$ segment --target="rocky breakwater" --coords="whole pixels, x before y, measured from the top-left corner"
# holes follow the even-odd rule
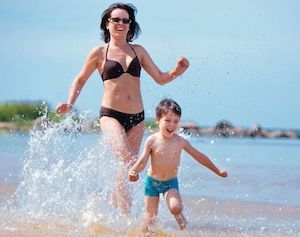
[[[191,122],[183,123],[181,124],[181,128],[184,132],[192,135],[207,136],[231,137],[245,137],[278,138],[291,138],[295,139],[300,138],[300,134],[298,134],[296,130],[268,129],[263,128],[258,124],[253,124],[250,128],[233,126],[230,122],[225,120],[218,122],[215,126],[211,127],[201,127],[196,124]]]

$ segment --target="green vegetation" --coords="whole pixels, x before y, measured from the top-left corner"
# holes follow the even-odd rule
[[[147,120],[146,121],[146,127],[149,129],[155,129],[157,126],[155,122],[155,120],[151,120],[149,119]]]
[[[29,131],[33,126],[34,122],[38,118],[46,114],[49,119],[51,118],[55,121],[56,116],[54,112],[49,112],[48,106],[45,102],[37,101],[32,102],[20,102],[0,103],[0,132],[11,131]]]
[[[7,127],[10,128],[13,126],[19,130],[28,130],[32,127],[33,123],[36,119],[40,117],[45,116],[51,121],[56,122],[60,121],[62,118],[57,115],[53,110],[52,112],[46,102],[39,101],[32,102],[20,102],[0,103],[0,122],[3,124],[2,127],[3,128]]]
[[[21,102],[23,103],[10,103],[0,104],[0,121],[3,122],[14,122],[22,124],[23,123],[34,120],[37,118],[42,116],[45,112],[47,107],[46,103],[40,102],[27,103]]]

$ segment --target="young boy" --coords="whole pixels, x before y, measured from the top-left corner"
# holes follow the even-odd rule
[[[156,217],[158,214],[159,198],[159,194],[162,193],[167,203],[167,205],[170,211],[174,216],[179,225],[180,229],[184,229],[187,223],[182,213],[183,209],[183,205],[180,193],[178,187],[177,174],[180,163],[181,151],[184,150],[197,161],[211,170],[221,177],[227,177],[227,171],[218,169],[209,159],[209,158],[197,150],[186,140],[175,133],[180,121],[181,115],[181,108],[176,102],[170,99],[165,99],[160,102],[156,108],[156,122],[159,127],[159,131],[156,133],[148,137],[145,143],[143,152],[138,160],[129,171],[129,179],[133,182],[137,181],[139,177],[137,174],[144,170],[150,156],[151,156],[151,161],[149,170],[145,182],[145,206],[146,214],[143,226],[143,233],[145,234],[151,232],[151,228],[155,222]]]

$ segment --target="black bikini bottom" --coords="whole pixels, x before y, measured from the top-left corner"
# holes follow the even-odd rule
[[[106,116],[114,118],[122,125],[126,132],[130,131],[129,130],[137,125],[144,120],[144,111],[141,112],[136,114],[129,114],[121,112],[108,108],[101,106],[100,113],[100,118],[104,116]]]

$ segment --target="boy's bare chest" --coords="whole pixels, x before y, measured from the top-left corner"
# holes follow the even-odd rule
[[[166,159],[169,158],[180,157],[181,150],[178,145],[177,143],[161,143],[158,145],[153,147],[152,152],[152,156],[154,156],[158,158],[162,158]]]

